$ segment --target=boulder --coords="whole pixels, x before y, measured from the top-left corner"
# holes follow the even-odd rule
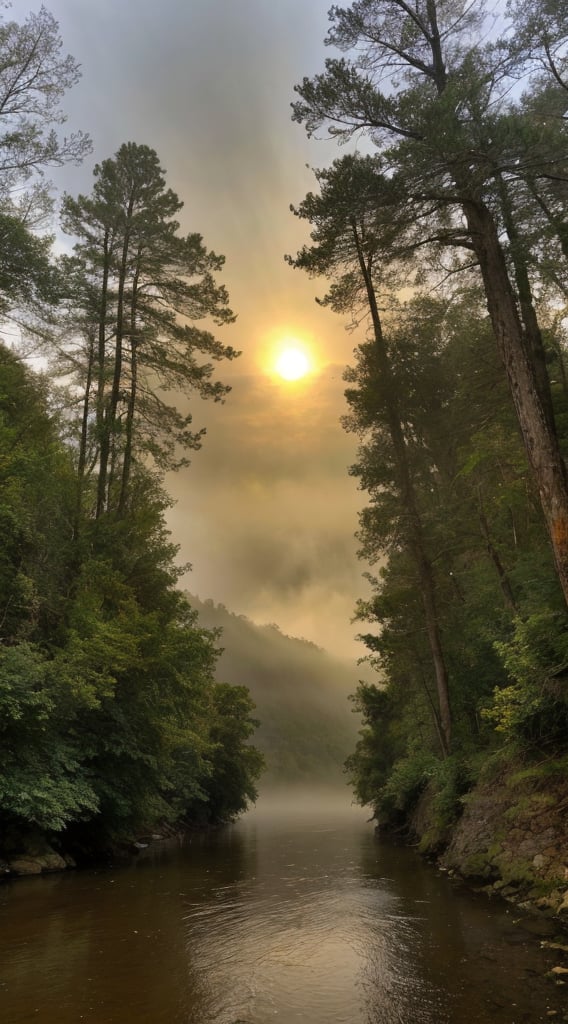
[[[65,859],[59,854],[54,851],[52,851],[36,858],[44,871],[48,872],[65,870],[67,866]]]
[[[18,875],[34,875],[41,874],[42,870],[42,865],[36,858],[26,857],[22,857],[11,860],[9,863],[11,871]]]

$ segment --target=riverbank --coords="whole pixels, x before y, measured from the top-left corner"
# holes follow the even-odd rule
[[[9,854],[0,849],[0,881],[21,877],[45,875],[77,868],[89,868],[112,867],[116,865],[129,865],[148,850],[164,847],[171,843],[179,845],[188,837],[205,835],[221,830],[233,821],[201,822],[186,820],[176,825],[169,822],[161,822],[156,829],[150,829],[94,849],[80,849],[72,845],[73,854],[65,849],[63,844],[55,849],[47,838],[40,833],[30,836]]]
[[[25,850],[15,855],[5,859],[0,858],[0,880],[20,876],[30,876],[62,871],[77,867],[74,858],[67,854],[63,856],[47,844],[40,849]]]
[[[436,861],[441,868],[491,896],[499,896],[524,908],[552,918],[562,927],[568,929],[568,782],[562,761],[544,759],[538,763],[526,764],[514,759],[497,767],[493,764],[479,779],[473,789],[461,796],[453,821],[440,824],[439,799],[435,783],[426,786],[407,817],[407,836],[419,846],[421,853]]]

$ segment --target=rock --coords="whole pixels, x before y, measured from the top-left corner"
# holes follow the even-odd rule
[[[500,895],[508,899],[518,894],[519,890],[518,886],[513,884],[507,883],[500,890]]]
[[[558,915],[564,918],[568,918],[568,892],[566,892],[563,897],[563,899],[556,911]]]
[[[551,969],[550,973],[556,976],[556,977],[561,976],[568,975],[568,968],[558,965]]]
[[[541,947],[559,951],[568,954],[568,946],[558,942],[541,941]]]
[[[533,901],[533,905],[536,909],[546,913],[547,912],[556,912],[558,905],[558,900],[550,897],[539,897],[537,900]]]
[[[49,872],[53,872],[65,870],[67,866],[65,859],[59,854],[54,851],[51,851],[36,859],[44,871]]]
[[[533,857],[532,864],[535,869],[539,870],[546,866],[547,859],[543,854],[538,854]]]
[[[22,854],[10,860],[8,866],[11,873],[18,875],[36,875],[45,872],[56,872],[64,870],[69,866],[66,859],[46,844],[44,844],[42,849],[37,848]]]
[[[42,870],[42,865],[37,859],[28,857],[23,857],[10,860],[10,868],[12,872],[18,875],[34,875],[41,874]]]

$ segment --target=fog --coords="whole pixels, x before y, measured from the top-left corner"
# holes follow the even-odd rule
[[[284,635],[274,626],[260,626],[242,616],[237,616],[211,602],[202,603],[190,596],[191,605],[198,611],[200,624],[209,628],[221,627],[223,632],[219,643],[223,651],[215,673],[219,681],[248,686],[256,706],[255,714],[261,724],[252,741],[265,754],[267,770],[262,786],[268,783],[289,783],[320,784],[324,781],[345,785],[344,761],[354,748],[360,721],[347,697],[356,689],[359,676],[357,669],[349,661],[336,658],[311,643]]]
[[[370,821],[371,811],[356,804],[345,781],[337,778],[334,782],[325,784],[305,783],[281,785],[273,782],[261,782],[259,797],[255,805],[247,812],[246,824],[259,822],[263,827],[272,823],[282,826],[286,822],[292,823],[295,828],[309,828],[311,833],[334,831],[338,820],[343,819],[358,824]]]
[[[339,154],[333,142],[311,140],[290,118],[295,83],[323,67],[329,0],[288,0],[281,4],[257,0],[163,0],[159,5],[152,0],[47,0],[46,5],[58,20],[64,46],[81,64],[82,80],[65,96],[66,132],[80,129],[91,133],[94,153],[79,167],[69,166],[51,173],[59,191],[89,192],[95,162],[113,155],[125,140],[156,148],[168,182],[186,204],[180,215],[182,231],[200,231],[207,246],[227,257],[223,276],[238,321],[219,332],[222,340],[243,352],[239,360],[218,370],[220,378],[234,388],[223,407],[192,403],[195,428],[207,426],[208,436],[189,469],[165,480],[177,503],[169,519],[181,563],[191,562],[194,571],[183,585],[259,622],[276,620],[287,633],[306,636],[343,657],[360,654],[351,618],[357,597],[365,593],[354,537],[361,497],[346,470],[355,457],[355,441],[343,433],[339,420],[344,411],[342,372],[359,338],[348,335],[340,318],[314,303],[327,287],[284,264],[284,253],[295,253],[309,236],[305,226],[289,212],[315,184],[312,167],[325,165]],[[309,345],[316,358],[316,370],[303,387],[289,387],[268,371],[275,343],[288,335]],[[6,16],[21,20],[33,5],[27,0],[15,0]]]

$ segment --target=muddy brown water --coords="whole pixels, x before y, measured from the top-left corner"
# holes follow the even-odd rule
[[[567,989],[543,977],[559,955],[540,947],[540,924],[519,914],[514,908],[467,893],[420,860],[413,851],[378,844],[364,812],[349,805],[349,793],[294,793],[265,795],[254,810],[225,831],[152,846],[127,867],[87,870],[13,881],[0,888],[0,1021],[4,1024],[302,1024],[515,1024],[565,1019]]]

